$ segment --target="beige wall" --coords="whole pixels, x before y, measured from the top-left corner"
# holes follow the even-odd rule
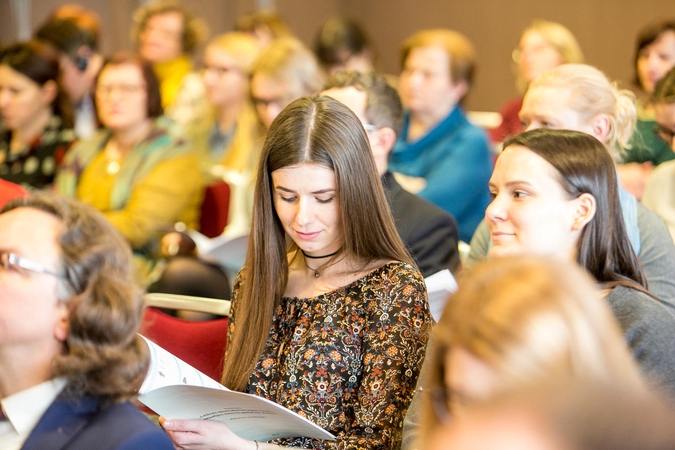
[[[569,27],[579,40],[588,62],[600,68],[613,78],[628,83],[632,77],[632,63],[634,39],[638,28],[651,21],[675,16],[674,0],[474,0],[470,1],[448,0],[318,0],[275,0],[277,10],[285,17],[300,39],[311,45],[317,29],[322,22],[333,15],[342,14],[359,19],[369,31],[379,55],[379,69],[391,73],[399,72],[398,45],[403,39],[418,29],[434,27],[449,27],[466,34],[474,43],[479,53],[479,67],[474,88],[468,100],[468,108],[480,110],[496,110],[506,99],[515,95],[514,78],[511,69],[511,53],[523,28],[536,17],[557,21]],[[122,48],[130,48],[129,34],[132,12],[139,4],[139,0],[78,0],[80,4],[96,10],[104,20],[103,49],[105,53]],[[231,30],[237,16],[254,9],[255,0],[182,0],[210,23],[211,36]],[[11,20],[9,0],[0,0],[0,41],[6,43],[12,40],[15,32]],[[67,2],[56,0],[32,0],[31,21],[38,25],[54,7]]]

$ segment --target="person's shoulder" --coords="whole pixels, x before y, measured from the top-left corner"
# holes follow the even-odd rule
[[[401,261],[388,261],[369,273],[367,277],[372,279],[389,283],[393,280],[398,285],[425,283],[423,277],[420,271],[410,263]]]
[[[109,442],[111,450],[160,449],[174,449],[168,436],[159,426],[154,424],[132,404],[128,402],[109,404],[99,412],[88,428],[90,432],[98,435],[98,439]],[[114,434],[115,438],[110,436]]]
[[[611,291],[606,298],[615,314],[619,319],[631,316],[642,319],[648,319],[649,323],[655,320],[662,321],[665,317],[669,323],[675,324],[675,318],[662,301],[645,293],[638,289],[627,286],[616,286]]]

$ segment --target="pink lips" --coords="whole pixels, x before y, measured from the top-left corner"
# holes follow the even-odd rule
[[[514,235],[513,233],[509,233],[497,231],[495,231],[491,233],[491,236],[493,241],[501,238],[512,236]]]
[[[311,240],[313,239],[320,234],[320,232],[316,232],[306,233],[300,232],[296,230],[294,230],[295,232],[301,239],[306,240]]]

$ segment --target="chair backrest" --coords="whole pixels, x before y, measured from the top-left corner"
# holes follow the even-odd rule
[[[229,184],[222,180],[220,180],[206,187],[204,198],[201,208],[200,227],[200,232],[209,238],[213,238],[221,234],[228,223],[229,214],[230,198],[231,193]]]
[[[193,322],[173,317],[155,308],[185,309],[224,315],[229,314],[230,301],[154,293],[145,295],[146,308],[139,333],[205,374],[217,381],[221,380],[224,353],[227,342],[228,317],[202,322]]]

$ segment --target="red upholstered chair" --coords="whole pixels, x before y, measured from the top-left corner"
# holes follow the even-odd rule
[[[224,181],[220,180],[211,185],[206,188],[203,202],[201,207],[200,232],[207,237],[212,238],[220,235],[228,223],[229,209],[231,192],[229,184]]]
[[[197,311],[225,316],[229,315],[230,302],[226,300],[213,299],[158,293],[145,294],[146,309],[139,333],[163,348],[215,380],[220,381],[227,338],[228,317],[208,321],[198,322],[193,322],[173,317],[160,311],[155,308],[164,308]]]

